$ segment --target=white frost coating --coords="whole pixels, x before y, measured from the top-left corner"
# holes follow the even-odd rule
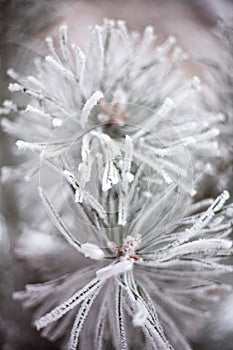
[[[7,74],[11,79],[16,80],[19,78],[19,74],[15,72],[15,70],[11,68],[10,67],[7,71]]]
[[[4,107],[9,109],[13,111],[16,111],[17,109],[17,105],[15,104],[10,100],[4,100],[3,105]]]
[[[161,173],[165,181],[169,186],[173,181],[166,171],[162,169],[161,168]]]
[[[45,112],[42,110],[30,105],[27,105],[25,112],[31,112],[43,117],[51,118],[50,114]]]
[[[77,187],[76,189],[75,196],[75,202],[77,203],[81,203],[79,204],[83,203],[84,195],[83,190],[81,190],[81,189]]]
[[[60,60],[57,54],[54,46],[54,42],[52,38],[51,37],[47,37],[45,40],[49,50],[54,58],[59,62],[60,62]]]
[[[53,223],[64,237],[75,249],[80,250],[80,246],[81,246],[77,239],[76,239],[66,226],[57,212],[51,203],[49,199],[40,186],[39,188],[38,188],[41,199],[45,209],[49,217]]]
[[[106,161],[111,160],[119,155],[121,155],[121,152],[119,147],[116,142],[112,139],[106,134],[97,134],[97,135],[100,139],[102,141],[103,145],[106,149],[106,155],[105,153]]]
[[[195,141],[200,141],[208,145],[208,140],[213,139],[220,134],[220,133],[219,129],[215,128],[211,129],[206,132],[196,135],[193,136],[195,137],[193,137]],[[197,144],[197,146],[202,146],[202,144]]]
[[[110,265],[101,269],[96,272],[96,275],[99,280],[104,280],[109,278],[123,273],[128,271],[132,270],[133,266],[133,262],[129,260],[123,260],[118,263],[114,265]]]
[[[23,91],[23,89],[22,85],[21,85],[17,83],[10,83],[8,87],[9,91],[12,92],[16,92]]]
[[[90,179],[90,174],[91,172],[90,167],[90,163],[92,162],[90,162],[86,164],[84,163],[80,163],[78,167],[79,175],[79,184],[81,189],[83,190],[85,187],[86,181],[87,183]]]
[[[154,33],[154,28],[151,26],[147,26],[144,31],[142,40],[139,47],[137,55],[142,55],[149,47],[155,39],[156,37]]]
[[[119,20],[118,19],[117,24],[120,30],[119,32],[122,37],[122,39],[123,39],[127,49],[130,50],[132,49],[132,43],[129,37],[128,31],[126,25],[125,21],[121,20]]]
[[[177,256],[187,255],[192,254],[190,255],[195,254],[213,252],[220,250],[230,249],[232,246],[232,242],[227,240],[219,239],[199,239],[199,240],[192,242],[186,243],[175,248],[166,251],[166,254],[164,254],[162,260],[168,260],[173,258]],[[159,261],[159,254],[157,257]]]
[[[32,84],[38,88],[42,89],[44,88],[43,83],[33,76],[29,75],[27,78],[27,81]]]
[[[118,183],[120,179],[118,171],[116,167],[113,162],[111,160],[106,163],[103,176],[102,185],[102,189],[104,192],[112,188],[112,186]]]
[[[70,184],[74,187],[75,191],[75,202],[81,203],[85,200],[86,204],[91,206],[91,207],[104,222],[106,223],[108,222],[107,217],[107,215],[104,209],[98,201],[85,189],[80,189],[79,184],[77,180],[71,172],[67,170],[64,170],[63,173],[64,175],[67,179]]]
[[[97,103],[100,99],[104,97],[103,93],[100,91],[96,91],[86,102],[83,108],[81,116],[81,123],[84,127],[85,122],[86,123],[90,113],[92,109]]]
[[[176,106],[172,99],[168,97],[164,100],[164,101],[162,105],[158,111],[157,114],[158,117],[162,118],[164,117],[173,110],[174,110]],[[152,131],[155,125],[155,120],[154,118],[150,118],[146,121],[144,121],[143,125],[141,130],[137,131],[132,137],[134,139],[140,138],[143,135],[149,130]]]
[[[125,141],[125,156],[123,168],[123,176],[126,175],[127,178],[128,176],[126,174],[129,174],[131,166],[131,164],[133,157],[133,142],[131,137],[127,135],[126,134]]]
[[[122,300],[123,296],[122,287],[118,284],[115,290],[115,317],[116,331],[118,334],[118,339],[119,348],[122,350],[126,350],[130,349],[128,347],[126,335],[125,323],[125,319],[123,309],[123,305]]]
[[[222,194],[217,197],[211,205],[200,217],[195,223],[188,231],[194,231],[202,228],[207,226],[210,221],[211,221],[213,217],[218,211],[222,209],[225,203],[229,198],[230,196],[229,192],[225,190]]]
[[[224,190],[222,194],[215,200],[213,204],[213,208],[214,212],[216,212],[222,209],[222,208],[225,203],[230,197],[230,193],[226,190]]]
[[[127,102],[127,93],[126,95],[125,90],[119,88],[119,89],[116,90],[113,95],[113,104],[115,103],[126,104]]]
[[[80,308],[73,325],[69,342],[68,347],[69,350],[75,350],[78,348],[79,336],[83,326],[85,320],[87,316],[96,297],[98,296],[100,287],[89,297],[90,298],[85,299]]]
[[[103,67],[104,50],[103,41],[102,29],[101,26],[96,25],[95,27],[96,39],[96,51],[97,49],[99,59],[98,62],[99,67],[97,68],[99,69],[98,73],[100,76],[102,75]]]
[[[117,144],[108,135],[104,134],[100,135],[100,141],[105,149],[105,160],[106,162],[103,175],[102,182],[102,190],[105,191],[109,190],[114,185],[118,183],[120,179],[119,171],[118,170],[114,163],[115,158],[119,155],[121,154],[121,152]]]
[[[51,323],[56,321],[59,319],[72,309],[79,304],[84,300],[90,295],[92,295],[95,290],[98,289],[101,284],[96,278],[95,278],[67,300],[39,319],[35,321],[35,325],[37,329],[38,330],[39,330],[45,327]]]
[[[145,306],[141,301],[137,302],[138,310],[134,316],[132,321],[134,326],[137,327],[141,327],[145,322],[149,315],[149,313]]]
[[[83,138],[81,154],[82,158],[82,163],[80,163],[78,167],[79,175],[79,188],[76,192],[75,199],[77,202],[82,203],[85,189],[86,183],[90,181],[92,168],[93,159],[91,156],[90,148],[89,147],[90,139],[90,135],[86,134]]]
[[[53,127],[60,127],[63,123],[63,121],[59,118],[53,118],[52,123]]]
[[[24,150],[22,151],[28,150],[33,151],[37,151],[42,152],[40,151],[44,150],[45,146],[44,144],[28,142],[20,140],[19,140],[17,141],[16,142],[16,146],[17,146],[19,150]]]
[[[10,100],[4,100],[3,103],[3,107],[0,107],[0,115],[7,115],[11,113],[12,112],[16,112],[17,110],[17,105],[15,104]]]
[[[80,251],[86,256],[84,257],[90,257],[90,258],[95,260],[99,260],[103,258],[105,254],[104,255],[104,251],[95,244],[93,243],[88,243],[90,242],[83,244],[82,243]]]
[[[134,175],[132,173],[128,173],[126,174],[127,176],[127,180],[129,183],[133,182],[134,178]]]
[[[85,190],[85,202],[91,206],[92,208],[97,214],[102,221],[106,224],[108,223],[107,213],[106,212],[100,203],[96,200],[94,196],[93,196]]]
[[[84,194],[83,190],[81,189],[80,188],[76,178],[75,177],[70,171],[64,169],[63,174],[66,178],[68,182],[72,185],[75,190],[75,202],[77,203],[81,203],[83,202]]]
[[[75,177],[70,171],[66,170],[63,171],[64,176],[66,177],[69,182],[75,189],[76,190],[75,195],[75,201],[78,203],[82,203],[84,198],[85,190],[86,192],[85,187],[86,183],[90,180],[91,173],[92,159],[90,155],[90,153],[88,149],[84,150],[87,151],[85,152],[82,150],[82,158],[84,162],[80,163],[78,167],[78,169],[79,175],[77,180]]]
[[[58,127],[62,125],[63,121],[59,118],[54,118],[48,113],[47,113],[41,109],[35,107],[30,105],[29,104],[26,108],[25,112],[34,113],[38,115],[38,116],[45,117],[51,120],[52,122],[53,127]]]
[[[172,99],[170,98],[166,98],[158,113],[159,116],[163,117],[173,110],[175,107],[175,105]]]
[[[65,24],[59,28],[60,40],[60,45],[63,57],[67,62],[68,56],[67,48],[68,40],[68,26]]]
[[[80,86],[82,87],[84,75],[86,61],[86,57],[82,50],[76,45],[74,44],[73,43],[72,48],[73,50],[75,55],[76,61],[76,75],[80,82]]]
[[[159,53],[159,57],[161,54],[161,56],[167,53],[168,53],[169,50],[175,45],[177,41],[176,37],[171,35],[172,36],[169,36],[163,44],[157,48],[156,52]]]
[[[63,174],[71,185],[75,187],[77,185],[75,181],[74,175],[69,171],[68,170],[64,170],[63,173]]]
[[[85,134],[83,137],[82,144],[82,148],[81,152],[82,160],[83,162],[87,163],[89,162],[90,152],[90,144],[89,146],[91,138],[90,134]]]
[[[50,64],[57,72],[62,74],[62,75],[66,77],[73,82],[75,82],[75,79],[73,74],[71,70],[67,69],[67,68],[57,61],[51,56],[46,56],[45,58],[46,62]]]

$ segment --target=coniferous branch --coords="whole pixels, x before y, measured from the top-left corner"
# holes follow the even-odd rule
[[[212,304],[223,295],[231,290],[231,286],[217,279],[221,274],[232,272],[232,266],[227,263],[227,258],[232,255],[232,204],[224,205],[230,196],[226,190],[214,200],[192,203],[192,196],[196,188],[194,180],[202,173],[206,163],[215,159],[217,151],[221,155],[217,140],[223,115],[206,109],[202,101],[202,86],[198,77],[188,78],[182,75],[181,64],[187,57],[181,49],[175,46],[176,40],[172,36],[154,50],[155,36],[151,27],[146,28],[142,37],[129,32],[124,22],[106,20],[102,26],[96,26],[92,29],[87,51],[83,51],[69,41],[67,26],[61,26],[59,33],[59,48],[55,47],[52,37],[46,39],[51,55],[35,61],[37,72],[34,76],[24,76],[11,69],[7,72],[15,82],[9,85],[10,92],[26,94],[30,100],[28,106],[16,106],[13,102],[5,101],[0,113],[20,116],[13,121],[3,119],[2,124],[6,131],[20,139],[15,143],[20,150],[37,152],[40,157],[30,154],[31,159],[17,169],[5,169],[4,176],[6,180],[11,176],[31,180],[33,175],[39,170],[41,185],[39,190],[42,203],[51,222],[64,239],[63,243],[72,246],[77,254],[88,260],[88,267],[77,266],[77,271],[46,283],[26,286],[26,290],[14,293],[14,299],[22,301],[25,307],[34,307],[34,325],[45,336],[54,341],[61,339],[69,349],[85,348],[83,332],[95,326],[95,335],[88,340],[89,347],[100,349],[110,344],[119,349],[132,348],[139,340],[142,347],[157,349],[190,349],[185,327],[187,321],[192,324],[204,317]],[[43,173],[43,166],[51,171],[54,177],[51,184]],[[134,327],[139,327],[135,339],[129,335],[135,331]],[[45,230],[53,230],[48,219]],[[63,195],[60,190],[59,175],[62,180]],[[67,211],[66,199],[71,203]]]

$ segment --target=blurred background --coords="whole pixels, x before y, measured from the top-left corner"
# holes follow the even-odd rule
[[[232,24],[233,10],[233,0],[88,0],[82,1],[62,0],[0,0],[0,106],[4,100],[11,98],[8,89],[9,79],[6,75],[7,69],[11,67],[18,71],[25,73],[31,69],[33,58],[47,52],[44,40],[46,36],[55,34],[60,24],[67,23],[72,34],[73,41],[84,47],[87,40],[90,25],[100,24],[104,18],[121,19],[126,20],[130,30],[143,31],[144,27],[148,25],[154,26],[159,42],[169,35],[175,35],[178,39],[178,44],[184,48],[193,58],[187,69],[204,77],[208,68],[199,61],[207,57],[218,60],[226,49],[222,42],[224,38],[215,35],[217,22],[221,18]],[[24,287],[25,283],[39,281],[41,277],[36,264],[28,267],[26,263],[15,257],[14,253],[20,227],[20,213],[17,204],[17,195],[13,185],[0,185],[0,208],[1,212],[0,223],[0,348],[4,350],[51,349],[58,348],[39,336],[30,325],[30,313],[23,311],[21,306],[12,301],[11,296],[13,291]],[[215,317],[197,341],[193,345],[194,349],[213,350],[233,350],[233,339],[231,335],[233,328],[233,301],[229,299],[218,311]],[[21,159],[16,155],[15,140],[3,133],[0,127],[0,166],[16,165]],[[225,330],[221,339],[214,338],[213,329],[219,324],[220,318],[222,326]],[[229,306],[232,312],[229,313]]]

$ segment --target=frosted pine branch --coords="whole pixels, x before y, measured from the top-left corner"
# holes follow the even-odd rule
[[[13,177],[30,181],[38,171],[40,182],[39,193],[47,218],[40,224],[44,230],[60,233],[62,244],[70,246],[77,256],[81,255],[88,267],[77,266],[76,271],[50,282],[26,286],[26,290],[14,293],[14,299],[22,301],[25,307],[34,307],[34,325],[45,336],[53,340],[61,339],[69,349],[86,348],[84,333],[96,332],[88,341],[88,347],[127,349],[135,347],[170,350],[190,350],[185,324],[195,325],[205,318],[213,303],[231,290],[231,286],[222,282],[219,277],[233,271],[228,259],[233,253],[231,237],[233,204],[225,205],[230,195],[226,190],[214,200],[191,203],[197,186],[194,180],[204,173],[203,168],[223,154],[217,143],[224,115],[205,107],[203,100],[204,85],[198,77],[187,78],[180,68],[188,56],[177,45],[173,36],[155,48],[155,36],[152,27],[147,27],[142,36],[129,32],[124,21],[105,20],[103,25],[92,27],[87,49],[82,50],[70,41],[67,26],[60,27],[58,46],[49,36],[46,40],[50,54],[35,61],[37,72],[33,75],[25,76],[10,69],[7,73],[14,82],[8,86],[11,93],[27,95],[27,106],[17,106],[8,100],[3,103],[0,114],[18,114],[14,121],[3,119],[2,127],[18,139],[16,145],[20,151],[32,151],[31,160],[15,169],[5,168],[5,178]],[[31,204],[33,196],[29,194]]]
[[[116,322],[119,335],[117,348],[128,348],[132,341],[126,337],[128,327],[138,326],[148,339],[148,342],[156,348],[161,345],[166,349],[171,349],[175,346],[179,349],[189,349],[186,341],[179,331],[174,329],[176,341],[175,343],[172,334],[167,333],[167,327],[175,322],[172,312],[173,308],[182,320],[190,316],[194,323],[198,317],[203,317],[211,304],[215,299],[213,294],[208,292],[212,290],[219,294],[228,292],[232,288],[216,280],[221,273],[232,272],[232,267],[224,263],[224,258],[232,254],[232,243],[228,238],[232,230],[233,220],[229,215],[232,205],[224,206],[224,202],[227,197],[225,192],[215,200],[207,210],[198,216],[201,218],[209,215],[209,219],[201,226],[196,226],[194,232],[191,228],[198,217],[194,215],[181,220],[176,226],[175,233],[166,233],[162,227],[159,235],[155,234],[156,228],[151,232],[151,239],[149,244],[147,235],[144,236],[143,222],[139,218],[141,237],[137,236],[127,228],[127,235],[120,245],[109,242],[107,249],[109,256],[107,260],[101,252],[101,246],[87,244],[81,246],[81,250],[87,257],[96,258],[97,251],[97,264],[93,265],[96,277],[62,303],[45,315],[41,316],[35,323],[38,330],[63,317],[69,317],[70,310],[76,310],[76,305],[81,305],[74,322],[70,340],[72,348],[76,347],[82,334],[81,330],[85,327],[87,314],[91,313],[95,317],[96,309],[92,304],[110,303],[116,299],[115,305],[117,312],[112,315],[105,309],[105,323]],[[21,299],[24,303],[31,300],[32,304],[36,305],[35,295],[40,295],[44,285],[35,286],[26,291],[15,293],[15,299]],[[100,299],[100,289],[109,288],[106,282],[110,281],[115,287],[108,292],[108,301]],[[128,312],[132,317],[132,326],[128,325],[123,320]],[[46,290],[53,295],[53,282],[50,287],[45,285]],[[212,225],[217,218],[221,218],[220,224]],[[170,305],[170,309],[164,309],[164,303]],[[68,279],[63,281],[64,287],[68,283]],[[170,342],[165,338],[164,329]],[[99,332],[99,337],[103,337],[104,333]],[[189,303],[190,296],[194,302]],[[99,343],[104,341],[99,338]],[[42,303],[46,303],[46,297]],[[186,222],[185,227],[182,221]],[[130,303],[126,308],[125,304]],[[95,256],[91,256],[93,251]],[[116,316],[116,320],[111,319]],[[100,266],[104,263],[104,267]],[[116,293],[114,297],[112,293]]]
[[[152,27],[147,28],[136,44],[133,34],[129,32],[125,23],[121,21],[106,20],[102,26],[95,26],[92,30],[87,50],[83,51],[70,41],[67,26],[62,26],[59,32],[59,46],[55,45],[52,37],[46,39],[50,55],[36,61],[36,72],[34,76],[25,76],[9,68],[8,74],[15,82],[10,84],[9,90],[16,93],[24,93],[30,97],[24,114],[22,108],[5,101],[1,113],[16,113],[20,110],[20,118],[15,118],[14,122],[10,123],[3,119],[2,124],[5,130],[19,138],[18,145],[22,150],[36,150],[43,153],[43,158],[55,157],[62,160],[71,144],[90,129],[98,128],[102,134],[114,134],[119,132],[132,138],[137,147],[132,157],[157,171],[163,182],[177,181],[181,174],[190,185],[190,175],[186,173],[191,164],[183,163],[181,148],[192,150],[194,172],[200,171],[202,162],[199,156],[210,158],[216,156],[218,127],[222,120],[222,115],[205,110],[202,100],[202,92],[200,80],[195,76],[190,80],[181,74],[180,66],[186,57],[182,50],[176,47],[176,38],[170,37],[154,50],[156,39]],[[114,162],[108,161],[105,171],[110,177],[103,185],[104,190],[118,182],[118,175]],[[45,153],[40,147],[48,142]],[[51,150],[49,139],[53,135],[53,145]],[[176,169],[173,163],[172,156],[176,158]],[[118,222],[125,222],[124,216]],[[116,55],[119,49],[122,55]],[[57,127],[60,132],[55,132]]]

